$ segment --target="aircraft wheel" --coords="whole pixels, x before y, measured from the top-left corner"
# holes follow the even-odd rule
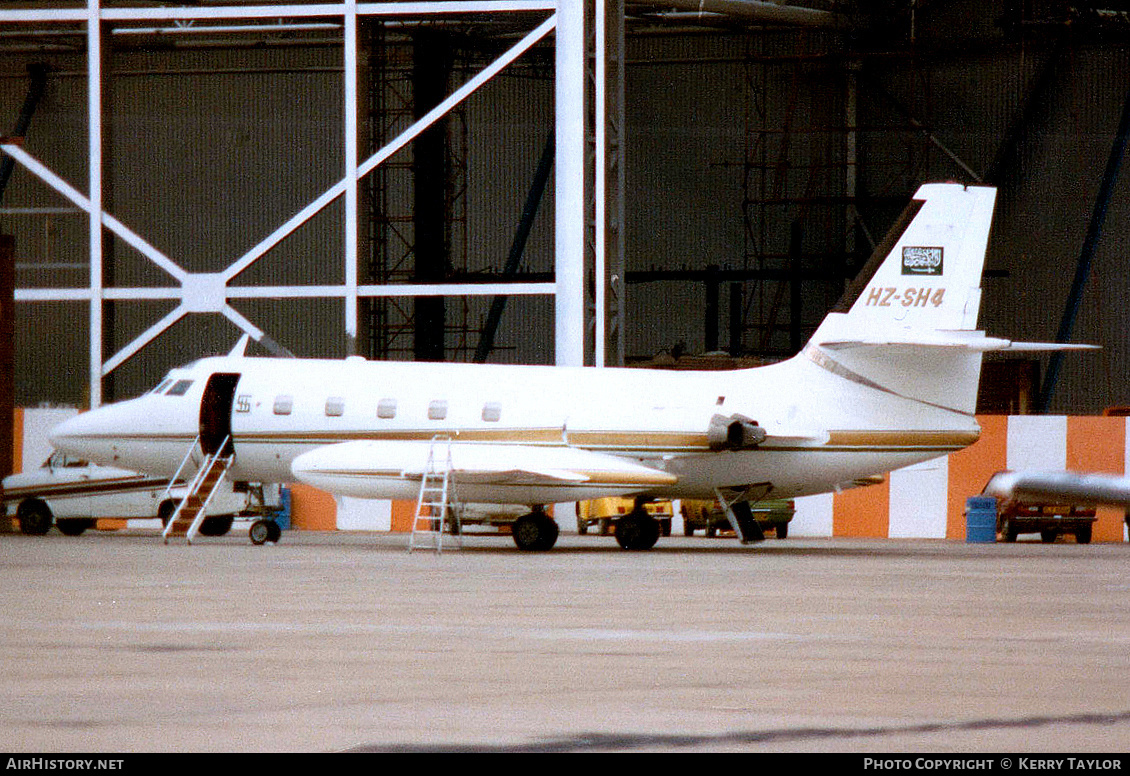
[[[522,551],[548,551],[554,546],[559,534],[559,529],[555,521],[547,515],[541,512],[533,512],[519,518],[512,527],[512,535],[516,545]]]
[[[53,522],[53,518],[50,510],[46,504],[37,500],[29,500],[21,503],[17,510],[17,516],[19,520],[21,532],[27,535],[45,535],[50,529]]]
[[[778,523],[775,529],[775,534],[777,539],[783,539],[787,538],[788,532],[788,523]]]
[[[462,535],[463,532],[461,516],[454,507],[447,507],[445,521],[446,531],[450,534],[456,536]]]
[[[1012,543],[1017,541],[1018,534],[1014,526],[1012,526],[1011,521],[1007,518],[1002,518],[1000,531],[1005,542]]]
[[[545,514],[541,514],[541,519],[543,523],[543,549],[548,551],[554,547],[559,535],[559,527],[554,519]]]
[[[233,515],[224,516],[206,517],[202,522],[199,531],[201,535],[213,537],[223,536],[229,532],[233,523]]]
[[[256,520],[250,527],[249,532],[249,537],[251,542],[256,545],[262,545],[268,542],[277,543],[281,535],[281,529],[274,520]]]
[[[1087,544],[1091,542],[1092,536],[1092,525],[1087,525],[1077,529],[1075,534],[1076,542],[1079,544]]]
[[[158,520],[159,518],[163,526],[167,526],[177,508],[179,501],[167,500],[160,504],[157,514]]]
[[[619,519],[615,525],[615,534],[617,542],[624,550],[649,550],[657,543],[660,533],[660,527],[658,521],[644,511],[640,510],[628,514]]]
[[[71,536],[78,536],[85,532],[87,528],[93,527],[94,523],[93,519],[78,518],[76,519],[62,519],[57,521],[57,526],[64,535]]]
[[[1044,543],[1054,543],[1058,535],[1057,531],[1050,529],[1045,529],[1040,532],[1041,541]]]

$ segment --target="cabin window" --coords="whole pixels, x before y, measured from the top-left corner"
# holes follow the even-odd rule
[[[446,400],[435,400],[430,402],[428,408],[428,418],[432,420],[441,420],[446,419],[448,407]]]
[[[496,402],[488,402],[483,406],[482,415],[482,420],[489,422],[498,422],[501,417],[501,405]]]
[[[326,400],[325,409],[325,415],[329,417],[341,417],[344,413],[345,402],[343,398],[339,397],[331,397]]]
[[[289,395],[279,395],[274,399],[273,412],[277,415],[287,415],[291,414],[293,403],[293,397]]]
[[[391,419],[396,417],[397,407],[397,399],[385,398],[379,401],[377,409],[377,417],[385,419]]]
[[[193,380],[189,380],[179,380],[168,390],[166,395],[171,396],[182,396],[186,394],[193,383]]]

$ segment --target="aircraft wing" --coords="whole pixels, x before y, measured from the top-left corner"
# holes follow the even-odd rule
[[[570,447],[495,443],[475,443],[390,440],[343,442],[317,448],[294,459],[291,470],[297,480],[337,495],[371,498],[394,498],[415,497],[429,464],[429,450],[435,455],[433,466],[440,470],[447,467],[462,500],[501,503],[544,503],[641,492],[674,484],[678,477],[624,458]]]

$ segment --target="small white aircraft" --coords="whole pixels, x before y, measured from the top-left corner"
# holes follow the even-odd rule
[[[828,315],[801,353],[779,364],[730,372],[686,372],[447,363],[371,362],[359,357],[319,360],[244,357],[241,350],[174,369],[152,392],[80,415],[55,428],[51,441],[60,450],[101,463],[171,476],[197,437],[206,452],[226,444],[234,453],[231,478],[268,482],[302,481],[340,496],[415,500],[436,438],[450,448],[450,471],[465,502],[525,504],[532,509],[513,529],[521,549],[550,549],[558,531],[543,505],[611,496],[635,496],[638,508],[617,523],[616,538],[627,549],[650,549],[658,539],[658,526],[641,505],[657,497],[719,498],[742,541],[760,539],[748,502],[826,492],[874,481],[879,474],[964,448],[980,436],[974,412],[984,351],[1063,348],[991,338],[976,329],[982,269],[994,209],[995,189],[954,184],[924,185],[837,307]]]

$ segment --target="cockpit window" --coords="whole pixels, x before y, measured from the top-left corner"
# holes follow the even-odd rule
[[[163,392],[174,380],[166,379],[161,382],[153,389],[150,392],[154,394],[159,394]]]
[[[166,395],[171,396],[181,396],[185,395],[193,383],[193,380],[189,380],[179,380],[167,391]]]

